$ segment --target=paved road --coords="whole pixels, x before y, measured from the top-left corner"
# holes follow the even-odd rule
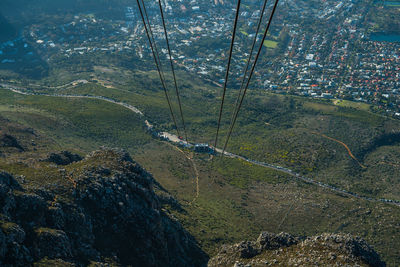
[[[29,84],[30,87],[36,87],[50,89],[62,89],[68,87],[75,87],[80,84],[84,84],[88,83],[88,81],[83,79],[79,79],[81,80],[76,80],[62,85],[56,86],[46,86],[35,84]],[[10,85],[1,84],[4,86],[8,86]],[[17,85],[13,85],[13,87],[17,88],[19,88],[15,86]],[[21,87],[20,89],[22,89]]]
[[[373,202],[381,202],[394,205],[400,207],[400,201],[393,200],[389,199],[375,199],[368,197],[359,195],[356,193],[350,192],[312,179],[304,176],[289,169],[284,167],[274,165],[267,163],[254,160],[238,155],[225,151],[224,155],[228,157],[240,159],[256,165],[286,173],[293,177],[306,183],[312,184],[337,193],[348,196]],[[105,97],[99,96],[71,95],[51,94],[45,94],[28,92],[20,88],[11,85],[5,84],[0,84],[4,89],[12,91],[19,94],[26,95],[38,95],[52,97],[77,98],[81,98],[96,99],[105,101],[119,105],[124,107],[130,110],[139,115],[144,116],[144,115],[140,110],[133,106],[116,100]],[[180,143],[187,144],[187,142],[180,139],[175,135],[167,132],[163,132],[159,134],[171,142],[176,144]],[[147,120],[145,121],[147,128],[152,128],[152,124]],[[216,148],[215,151],[220,154],[222,153],[222,149]]]
[[[142,116],[144,115],[139,109],[129,104],[125,103],[109,98],[101,96],[78,95],[74,95],[54,94],[32,93],[30,92],[24,91],[19,88],[15,87],[11,87],[8,85],[4,84],[0,84],[0,86],[3,86],[3,89],[6,89],[19,94],[26,95],[33,95],[42,96],[53,97],[74,98],[81,98],[94,99],[101,100],[115,104],[122,106],[132,111],[137,114],[141,115]]]

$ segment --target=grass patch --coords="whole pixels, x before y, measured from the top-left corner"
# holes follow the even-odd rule
[[[239,159],[219,158],[214,161],[213,170],[222,176],[226,178],[227,182],[231,185],[243,189],[248,188],[248,186],[256,181],[259,182],[264,182],[273,184],[289,182],[290,176],[280,172],[270,169],[265,168],[260,166],[254,165],[246,161]]]
[[[264,42],[264,46],[267,48],[273,49],[277,48],[278,44],[278,42],[270,40],[265,40]]]
[[[309,109],[316,110],[314,111],[329,112],[333,112],[337,110],[335,107],[335,106],[327,104],[315,102],[304,102],[304,108]]]
[[[29,126],[38,129],[43,132],[56,139],[60,145],[66,145],[70,148],[71,142],[76,146],[81,147],[85,150],[104,145],[108,145],[133,148],[149,142],[151,138],[146,132],[144,124],[141,117],[133,113],[129,110],[117,105],[99,100],[83,99],[68,99],[56,97],[32,96],[21,96],[0,90],[0,104],[3,116],[12,120]],[[9,108],[10,104],[19,108]]]
[[[336,106],[353,108],[366,111],[370,111],[371,109],[371,105],[366,103],[350,101],[348,100],[333,100],[333,102]]]
[[[243,35],[248,36],[249,35],[246,31],[242,30],[240,31]]]

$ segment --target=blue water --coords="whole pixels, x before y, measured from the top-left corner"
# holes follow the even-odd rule
[[[394,42],[400,42],[400,34],[389,34],[375,33],[370,35],[370,39],[373,41],[377,41]]]
[[[385,1],[384,4],[386,6],[399,6],[400,4],[400,2],[398,1]]]

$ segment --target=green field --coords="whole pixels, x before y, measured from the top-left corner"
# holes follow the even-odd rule
[[[334,100],[333,103],[338,106],[344,107],[348,107],[352,108],[359,109],[367,111],[371,110],[371,105],[366,103],[350,101],[346,100]]]
[[[265,40],[264,42],[264,46],[268,48],[273,49],[277,48],[278,44],[278,42],[270,40]]]

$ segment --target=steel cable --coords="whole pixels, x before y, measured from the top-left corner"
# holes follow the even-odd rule
[[[231,120],[231,125],[234,118],[238,106],[245,82],[249,68],[251,60],[252,59],[255,46],[257,39],[258,34],[261,27],[262,21],[264,14],[265,10],[268,0],[265,0],[262,7],[260,11],[261,11],[259,20],[257,28],[254,39],[252,45],[250,53],[246,66],[243,76],[240,88],[236,101],[234,105],[234,109],[232,113]]]
[[[217,147],[218,139],[223,109],[225,99],[227,84],[229,76],[231,61],[236,33],[237,26],[241,1],[242,0],[238,0],[233,30],[231,41],[229,56],[227,68],[226,72],[225,77],[223,92],[220,108],[219,115],[217,130],[214,145],[215,149]]]
[[[249,77],[238,107],[233,121],[231,124],[229,131],[223,150],[222,155],[224,155],[225,151],[231,135],[237,119],[239,113],[249,86],[252,77],[258,60],[262,50],[263,45],[267,35],[273,18],[278,4],[280,0],[276,0],[272,11],[266,28],[263,37],[258,51],[251,69]]]
[[[169,42],[165,21],[164,14],[161,2],[161,0],[158,0],[163,26],[165,36],[168,50],[171,68],[172,71],[175,88],[176,93],[180,111],[181,118],[184,130],[185,138],[186,142],[188,143],[187,133],[183,113],[180,97],[175,72],[174,66],[173,64],[171,52]]]
[[[158,57],[156,55],[153,46],[146,23],[141,6],[139,0],[137,0],[137,2],[140,13],[145,30],[151,49],[153,56],[157,69],[162,85],[168,104],[171,115],[172,118],[178,134],[180,137],[180,133],[173,110],[171,104],[168,94],[165,82],[162,75],[159,63],[157,60]]]

